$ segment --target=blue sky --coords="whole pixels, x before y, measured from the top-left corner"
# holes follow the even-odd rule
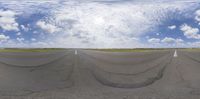
[[[53,47],[76,48],[127,48],[150,47],[200,47],[200,3],[196,0],[175,0],[177,1],[169,0],[142,0],[144,1],[138,0],[39,0],[19,0],[0,0],[0,47]]]

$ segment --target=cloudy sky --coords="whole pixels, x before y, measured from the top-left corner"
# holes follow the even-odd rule
[[[200,47],[200,2],[197,0],[148,0],[31,0],[0,0],[0,47],[54,47],[77,48],[127,48],[150,47]]]

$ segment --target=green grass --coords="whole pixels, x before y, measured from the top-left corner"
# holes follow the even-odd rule
[[[25,49],[11,48],[8,48],[4,49],[0,49],[0,52],[46,52],[60,50],[65,50],[63,49],[55,48],[51,48],[37,49]]]
[[[182,50],[185,51],[200,51],[200,48],[188,48],[184,49],[180,49]]]
[[[149,49],[151,48],[146,49],[140,48],[142,49],[87,49],[90,50],[102,51],[109,52],[145,52],[154,51],[163,50],[167,50],[165,49]]]

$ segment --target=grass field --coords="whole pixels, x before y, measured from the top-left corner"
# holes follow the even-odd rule
[[[155,49],[151,48],[153,49],[149,48],[140,48],[136,49],[87,49],[90,50],[102,51],[111,52],[144,52],[155,51],[164,50],[168,50],[166,49]]]
[[[57,48],[47,48],[41,49],[43,48],[39,49],[41,48],[35,49],[37,48],[33,49],[27,49],[13,48],[7,48],[3,49],[0,49],[0,52],[46,52],[59,50],[63,50],[65,49]]]
[[[186,51],[200,51],[200,48],[189,48],[185,49],[181,49],[181,50]]]

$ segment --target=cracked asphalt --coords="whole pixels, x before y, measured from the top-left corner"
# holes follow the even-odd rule
[[[29,53],[15,52],[11,53],[5,52],[0,52],[0,99],[200,99],[200,52],[196,51],[192,52],[192,51],[177,50],[178,57],[173,57],[174,51],[172,48],[171,50],[140,52],[109,52],[86,50],[70,50],[50,52],[35,52]]]

